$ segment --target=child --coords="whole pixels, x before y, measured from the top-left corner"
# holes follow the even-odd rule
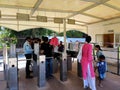
[[[103,87],[102,82],[104,79],[106,75],[107,65],[106,61],[105,60],[105,56],[104,55],[100,55],[98,60],[99,60],[97,63],[96,68],[98,71],[99,78],[98,76],[99,80],[99,86],[102,87]]]
[[[102,49],[101,49],[100,45],[95,45],[96,54],[97,58],[98,59],[100,55],[103,55]]]

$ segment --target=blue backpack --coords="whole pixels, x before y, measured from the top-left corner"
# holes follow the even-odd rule
[[[106,62],[105,61],[103,62],[98,62],[99,64],[98,68],[98,72],[101,74],[104,74],[106,71]]]

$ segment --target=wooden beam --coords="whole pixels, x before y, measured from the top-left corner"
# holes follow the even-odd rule
[[[43,0],[38,0],[35,4],[33,8],[30,13],[30,15],[31,17],[34,13],[39,7]]]

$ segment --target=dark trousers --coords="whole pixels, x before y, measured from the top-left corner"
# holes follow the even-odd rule
[[[50,59],[46,59],[46,78],[50,78],[48,77],[52,76],[53,72],[53,62],[52,58],[48,58]]]
[[[30,70],[31,60],[30,59],[32,58],[32,54],[25,54],[26,60],[26,68],[25,69],[26,73],[26,77],[29,77],[30,75]]]

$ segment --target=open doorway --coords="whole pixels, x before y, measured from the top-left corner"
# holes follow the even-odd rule
[[[112,48],[114,47],[114,34],[96,34],[96,43],[103,47],[107,47]]]
[[[104,47],[106,47],[113,48],[114,42],[114,34],[103,34],[103,43]]]

